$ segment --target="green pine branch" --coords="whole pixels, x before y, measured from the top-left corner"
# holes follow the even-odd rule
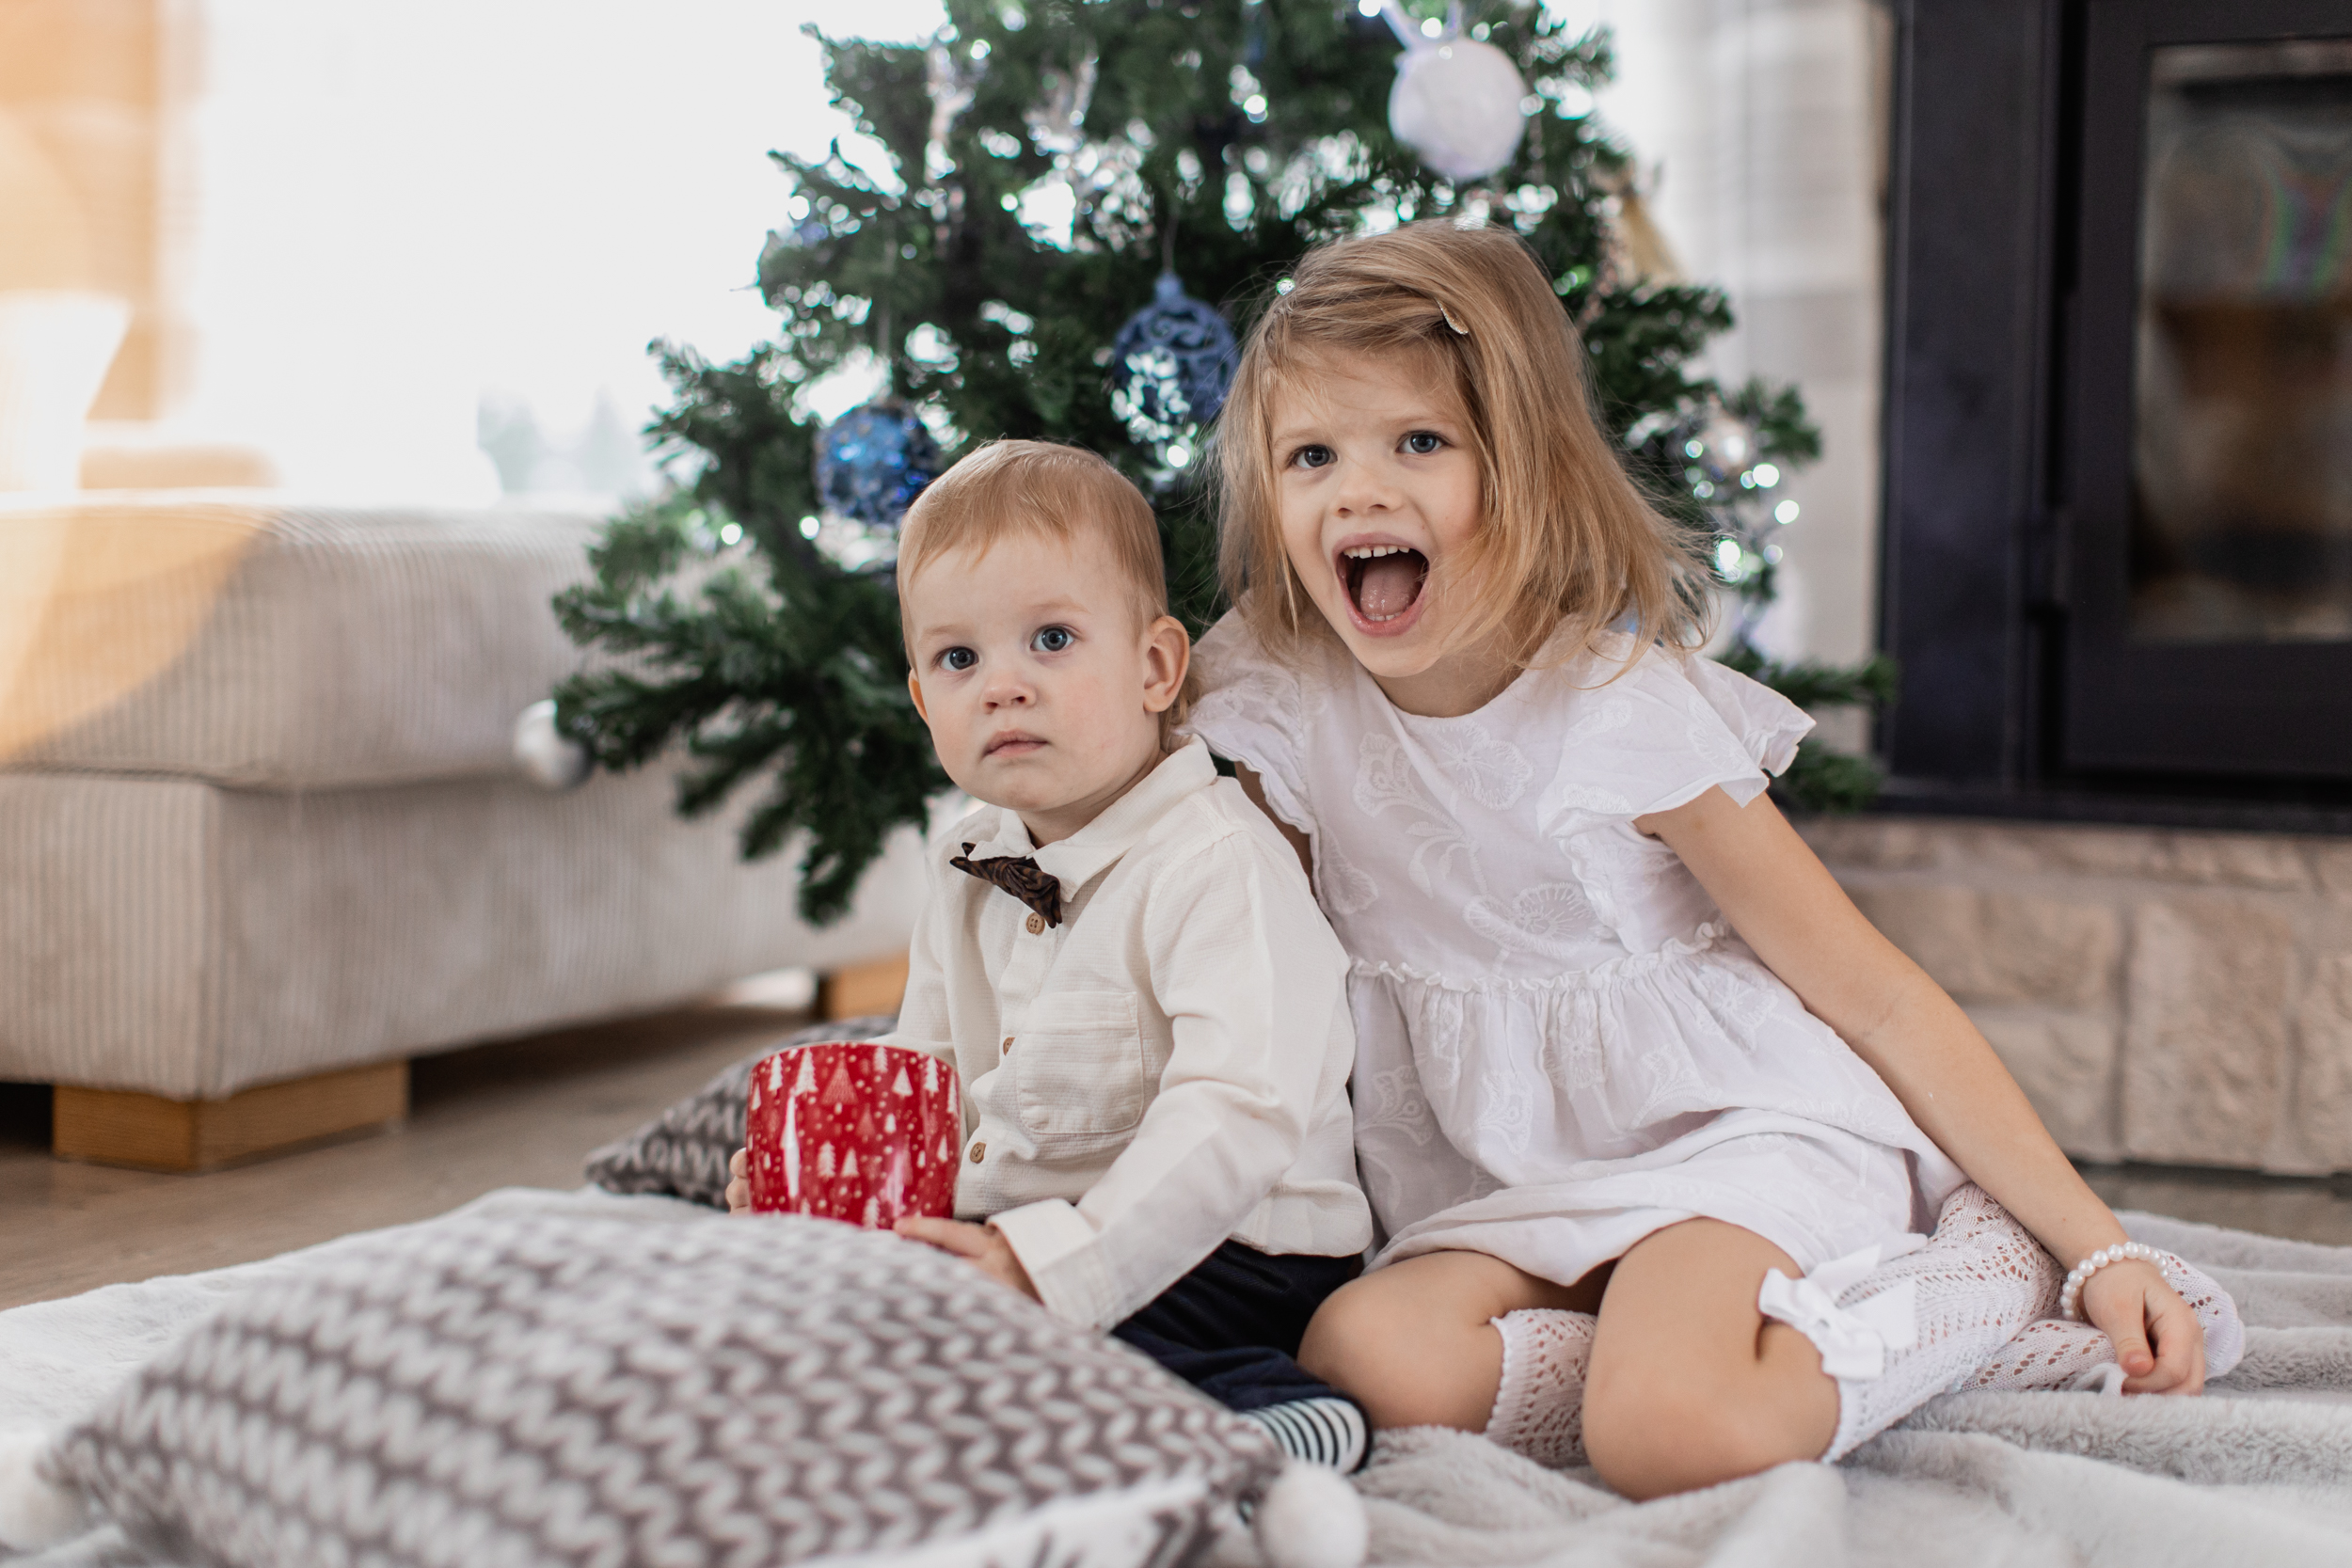
[[[1882,771],[1870,758],[1835,752],[1816,739],[1801,741],[1793,763],[1774,784],[1774,791],[1803,810],[1829,814],[1851,814],[1864,809],[1875,800],[1883,784]]]
[[[1859,705],[1876,708],[1894,701],[1899,674],[1894,660],[1881,654],[1853,665],[1834,665],[1809,660],[1783,662],[1772,660],[1744,643],[1724,653],[1718,661],[1768,686],[1804,708]]]
[[[1720,662],[1768,686],[1801,707],[1810,710],[1856,705],[1875,712],[1895,701],[1899,669],[1892,658],[1879,654],[1853,665],[1835,665],[1815,661],[1775,662],[1743,641],[1720,656]],[[1834,752],[1817,739],[1802,742],[1795,759],[1774,786],[1777,792],[1804,810],[1849,814],[1866,807],[1878,796],[1883,774],[1873,759]]]
[[[557,686],[558,724],[608,769],[628,769],[676,750],[686,758],[675,792],[678,811],[691,818],[714,812],[739,789],[768,780],[745,814],[738,837],[744,859],[763,858],[803,833],[799,906],[803,916],[820,925],[846,913],[858,879],[897,827],[926,822],[928,799],[948,785],[908,692],[895,600],[885,584],[847,577],[792,552],[766,557],[765,581],[723,543],[723,515],[682,496],[632,512],[612,526],[592,558],[596,578],[557,595],[557,618],[572,640],[614,660],[577,673]],[[707,574],[689,589],[673,579],[691,561]]]

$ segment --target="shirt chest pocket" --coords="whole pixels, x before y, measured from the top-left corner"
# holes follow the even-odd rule
[[[1126,1132],[1138,1124],[1151,1097],[1134,995],[1117,991],[1071,991],[1042,995],[1032,1005],[1013,1050],[1020,1120],[1029,1132],[1057,1139],[1097,1139]]]

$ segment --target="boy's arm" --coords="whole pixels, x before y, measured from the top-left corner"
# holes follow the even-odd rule
[[[1269,804],[1260,776],[1245,765],[1235,763],[1235,779],[1247,797],[1278,831],[1297,855],[1302,869],[1311,880],[1313,869],[1311,841],[1307,834],[1279,816]]]
[[[1052,1198],[1000,1213],[990,1223],[1005,1236],[1043,1304],[1065,1321],[1108,1328],[1140,1309],[1230,1238],[1298,1159],[1315,1106],[1339,1092],[1351,1065],[1344,1019],[1344,958],[1301,879],[1250,835],[1234,835],[1166,873],[1152,891],[1143,925],[1152,997],[1173,1023],[1173,1047],[1155,1094],[1128,1146],[1077,1204]]]

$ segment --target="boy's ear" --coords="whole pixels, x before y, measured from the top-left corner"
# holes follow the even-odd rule
[[[1144,692],[1146,710],[1154,714],[1163,713],[1178,701],[1189,665],[1191,646],[1188,635],[1181,622],[1170,616],[1161,615],[1146,629],[1144,649],[1146,674]]]
[[[908,676],[908,685],[912,699],[920,718],[928,724],[928,716],[918,673],[911,670]]]

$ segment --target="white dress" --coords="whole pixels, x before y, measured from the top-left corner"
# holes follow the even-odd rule
[[[1374,1266],[1438,1249],[1481,1250],[1538,1276],[1569,1284],[1665,1225],[1702,1215],[1739,1225],[1777,1243],[1804,1270],[1931,1226],[1937,1208],[1964,1177],[1912,1121],[1884,1083],[1739,941],[1681,860],[1631,824],[1719,786],[1744,805],[1788,765],[1811,721],[1779,695],[1707,659],[1649,650],[1629,670],[1592,657],[1529,673],[1471,715],[1428,719],[1403,713],[1331,639],[1308,640],[1290,662],[1272,657],[1236,614],[1203,637],[1197,657],[1208,690],[1189,723],[1216,752],[1257,771],[1275,814],[1312,836],[1316,893],[1352,960],[1349,988],[1359,1046],[1353,1088],[1359,1171],[1386,1241]]]

